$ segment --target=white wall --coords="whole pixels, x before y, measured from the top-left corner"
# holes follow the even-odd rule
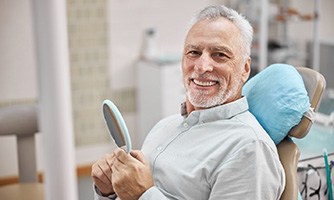
[[[334,25],[333,21],[334,17],[334,13],[332,10],[334,7],[334,0],[320,0],[319,27],[319,36],[321,40],[334,40]],[[291,22],[289,25],[289,36],[294,40],[300,41],[311,40],[313,35],[313,21],[306,21],[304,22]],[[295,8],[303,14],[312,14],[314,10],[314,0],[292,0],[291,3],[291,7]]]
[[[37,95],[36,78],[35,55],[33,33],[32,15],[29,1],[23,1],[1,0],[0,3],[0,75],[0,101],[12,99],[36,99]]]
[[[297,45],[298,50],[298,54],[300,54],[302,59],[298,59],[296,63],[292,63],[290,64],[303,65],[309,65],[306,67],[313,67],[315,66],[310,66],[313,59],[312,48],[311,44],[314,38],[314,21],[292,21],[288,23],[288,34],[290,41]],[[320,41],[334,41],[334,24],[331,19],[334,19],[334,13],[330,10],[334,8],[334,0],[317,0],[320,4],[320,8],[318,24],[318,36]],[[290,2],[290,6],[295,9],[302,14],[314,14],[315,4],[315,0],[293,0]],[[310,52],[312,54],[306,54]]]
[[[161,0],[142,0],[138,1],[128,0],[110,0],[109,9],[110,54],[110,66],[111,88],[116,90],[135,87],[135,72],[133,64],[138,58],[143,34],[144,30],[148,28],[155,28],[157,38],[157,47],[161,54],[168,55],[180,55],[182,50],[186,30],[189,21],[195,12],[210,4],[216,3],[216,1],[210,0],[167,0],[169,1]]]
[[[133,63],[138,58],[143,32],[147,28],[152,27],[156,29],[158,50],[162,54],[171,55],[180,54],[182,50],[183,40],[188,22],[195,12],[207,5],[220,3],[229,1],[207,0],[197,1],[185,0],[181,1],[177,0],[172,0],[168,1],[160,0],[153,1],[149,0],[132,1],[130,0],[109,0],[109,7],[110,57],[110,66],[111,88],[116,90],[134,87],[135,71],[133,68]],[[319,35],[322,40],[334,39],[334,26],[331,20],[334,18],[334,12],[331,11],[334,6],[334,0],[321,0],[320,24]],[[313,35],[312,31],[313,21],[299,22],[289,22],[288,31],[289,38],[293,41],[299,43],[304,48],[305,41],[310,41]],[[314,7],[314,0],[290,0],[290,6],[295,8],[303,14],[312,14]]]

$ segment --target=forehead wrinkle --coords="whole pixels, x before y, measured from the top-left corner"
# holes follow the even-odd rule
[[[197,45],[189,44],[185,46],[187,50],[188,49],[200,49],[200,45]]]

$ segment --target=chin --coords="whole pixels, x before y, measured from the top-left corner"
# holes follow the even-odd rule
[[[209,108],[221,105],[227,103],[231,102],[241,97],[236,87],[234,87],[233,90],[221,91],[212,95],[207,94],[203,93],[199,94],[200,93],[192,93],[192,92],[188,90],[187,93],[187,97],[189,101],[194,107],[201,108]]]
[[[214,107],[220,105],[224,103],[222,100],[225,100],[215,96],[211,97],[205,96],[199,96],[187,95],[189,101],[194,107],[201,108],[209,108]]]

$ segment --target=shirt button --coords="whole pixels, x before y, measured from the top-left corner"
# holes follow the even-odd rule
[[[184,123],[183,126],[186,128],[189,126],[188,123]]]
[[[163,147],[159,146],[158,148],[157,146],[157,151],[160,151],[158,152],[162,151]]]

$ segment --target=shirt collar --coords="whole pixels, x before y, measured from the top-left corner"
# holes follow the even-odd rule
[[[181,109],[181,115],[186,118],[184,119],[191,118],[198,118],[198,121],[204,122],[208,122],[217,120],[222,119],[228,119],[233,117],[238,114],[242,113],[248,110],[248,103],[246,97],[243,97],[235,101],[218,106],[217,106],[207,109],[193,111],[188,115],[187,116],[186,108],[186,104],[182,102]]]

